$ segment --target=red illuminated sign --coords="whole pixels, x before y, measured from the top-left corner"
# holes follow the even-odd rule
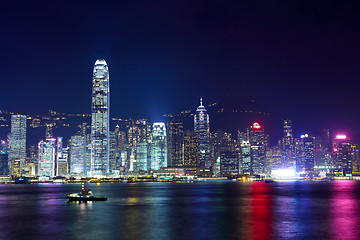
[[[261,129],[261,125],[259,125],[259,124],[255,122],[252,127],[255,129]]]

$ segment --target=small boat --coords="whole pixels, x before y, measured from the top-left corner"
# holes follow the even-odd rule
[[[20,176],[21,177],[15,178],[15,184],[24,184],[28,183],[29,178]]]
[[[82,184],[82,189],[80,193],[76,193],[68,194],[67,197],[69,200],[70,201],[106,201],[107,199],[107,197],[105,196],[96,196],[92,195],[92,193],[91,189],[86,190],[84,184]]]
[[[264,182],[267,183],[274,183],[276,182],[272,179],[265,179]]]

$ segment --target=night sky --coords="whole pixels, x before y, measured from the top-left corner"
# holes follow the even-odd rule
[[[360,68],[360,7],[355,1],[211,1],[205,0],[160,1],[11,1],[2,2],[0,10],[0,33],[1,109],[23,113],[41,113],[51,109],[61,112],[74,113],[90,113],[92,69],[97,58],[105,58],[110,69],[111,117],[142,117],[158,121],[163,113],[174,113],[197,107],[201,95],[206,105],[234,95],[246,99],[253,99],[277,114],[293,119],[294,126],[299,131],[329,128],[346,133],[356,139],[360,139],[360,106],[359,82]]]

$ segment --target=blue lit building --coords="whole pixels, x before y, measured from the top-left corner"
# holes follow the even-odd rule
[[[27,117],[24,115],[12,115],[11,118],[11,132],[10,143],[11,141],[10,147],[9,162],[9,166],[11,169],[11,174],[14,175],[21,175],[23,170],[25,166],[26,152],[26,139],[27,121]]]
[[[55,163],[56,155],[56,141],[55,137],[50,139],[46,139],[45,141],[40,141],[38,145],[39,149],[39,154],[38,171],[38,175],[41,177],[49,177],[51,178],[55,176],[55,167],[56,161]]]
[[[109,73],[107,63],[102,59],[95,61],[95,65],[93,70],[92,103],[91,142],[91,165],[90,176],[103,176],[109,174],[109,115],[110,105],[109,78]]]
[[[241,170],[242,174],[249,175],[253,174],[252,173],[251,164],[251,146],[249,141],[242,141],[241,146]]]
[[[165,124],[161,122],[157,122],[153,124],[153,126],[151,144],[151,169],[154,170],[158,170],[162,167],[167,167],[167,137]]]
[[[147,171],[148,169],[148,144],[145,142],[141,142],[137,144],[136,159],[136,170],[139,171]]]
[[[71,137],[70,142],[70,175],[85,176],[86,176],[86,137],[81,135],[76,135]]]

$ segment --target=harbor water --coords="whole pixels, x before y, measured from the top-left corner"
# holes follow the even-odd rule
[[[218,182],[180,183],[114,183],[86,184],[86,188],[91,188],[94,194],[108,197],[107,202],[90,202],[86,203],[70,202],[65,198],[67,194],[80,191],[82,184],[0,184],[0,239],[251,239],[255,240],[264,239],[360,239],[360,181],[306,182],[278,182],[274,183],[254,182],[245,183],[225,181]]]

